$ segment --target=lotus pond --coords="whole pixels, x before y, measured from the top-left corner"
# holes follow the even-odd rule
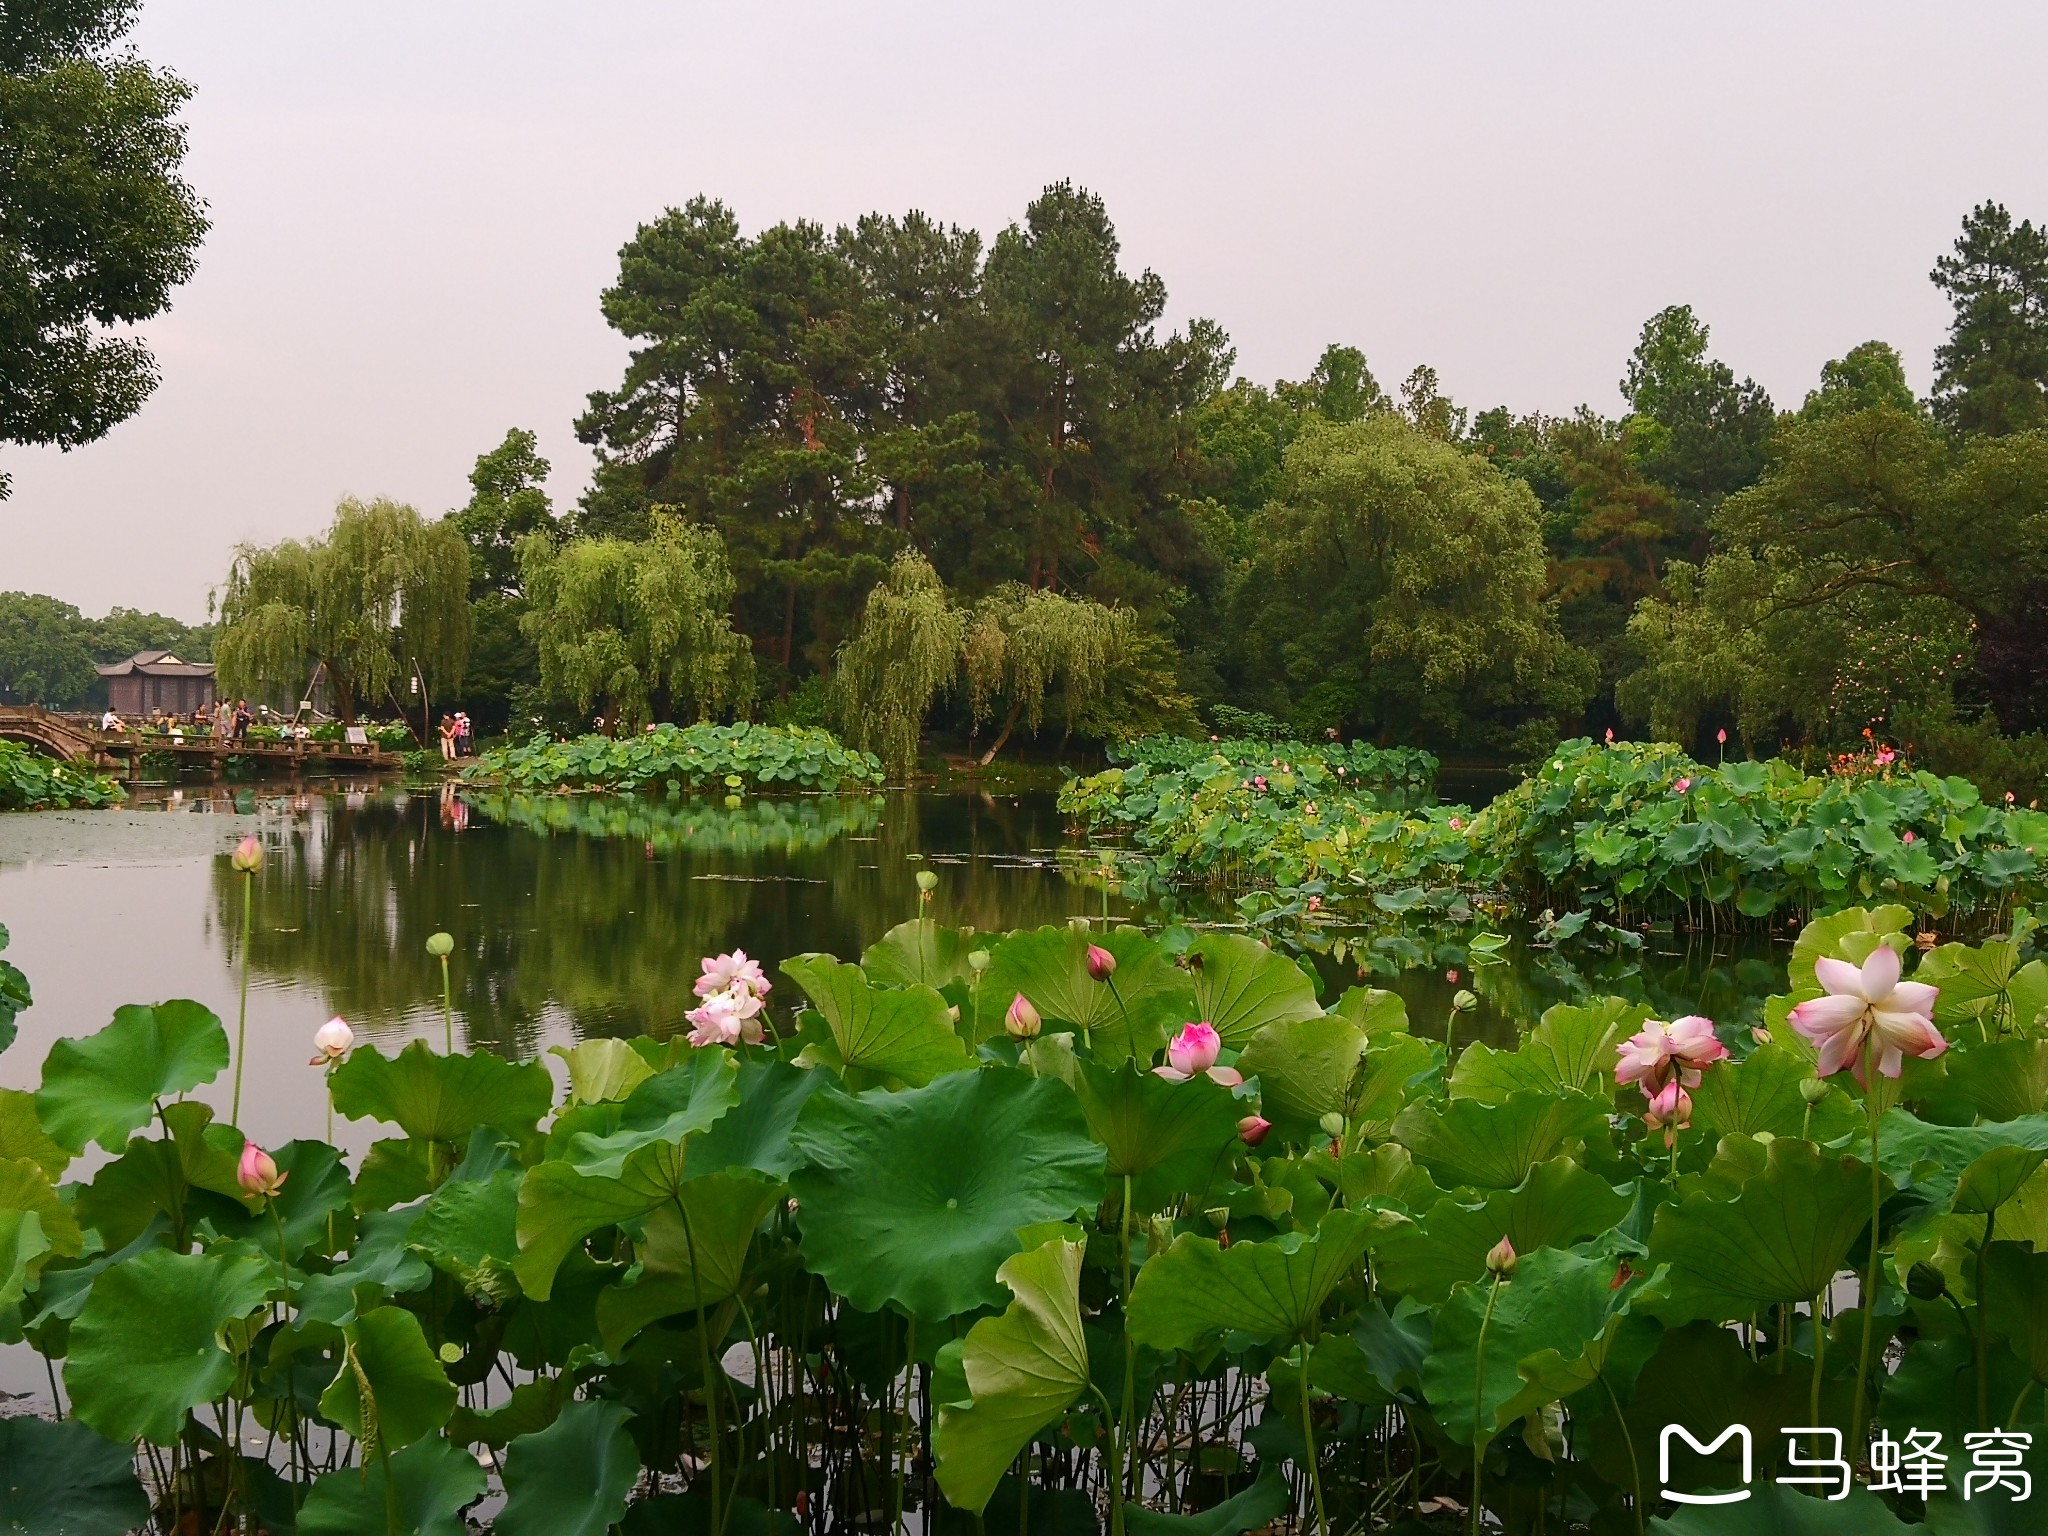
[[[1959,1488],[1967,1436],[2042,1429],[2048,1266],[2048,978],[2023,913],[2010,937],[1916,955],[1905,908],[1862,908],[1738,950],[1547,929],[1479,934],[1450,911],[1392,911],[1297,958],[1191,907],[1162,918],[1064,829],[1049,797],[849,796],[710,802],[363,792],[0,822],[0,916],[35,997],[0,1065],[0,1310],[11,1390],[69,1417],[0,1422],[0,1527],[92,1534],[143,1528],[456,1533],[466,1511],[508,1533],[920,1528],[1227,1536],[1277,1523],[1322,1531],[1890,1532],[2032,1528],[1953,1522],[1958,1499],[1854,1491],[1831,1505],[1769,1480],[1788,1466],[1785,1426],[1836,1425],[1853,1449],[1911,1428],[1945,1434]],[[1910,1032],[1903,1077],[1816,1073],[1844,973],[1888,984],[1877,950],[1908,957],[1890,1012],[1924,1020],[1951,1048],[1937,1061]],[[1755,1427],[1755,1501],[1679,1508],[1664,1495],[1734,1485],[1732,1448],[1659,1471],[1659,1426],[1680,1422],[1704,1442],[1738,1420]],[[1713,1014],[1634,1078],[1616,1083],[1618,1050],[1650,1017]],[[311,1066],[315,1027],[335,1013],[354,1035]],[[742,946],[766,969],[724,965],[697,988],[701,962]],[[252,832],[264,851],[253,874],[228,856]],[[1875,1068],[1888,1033],[1851,1055]]]

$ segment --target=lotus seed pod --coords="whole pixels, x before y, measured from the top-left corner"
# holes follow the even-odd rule
[[[1803,1081],[1800,1085],[1799,1092],[1804,1102],[1810,1106],[1816,1105],[1826,1098],[1830,1090],[1829,1085],[1824,1081],[1816,1078]]]
[[[437,932],[429,936],[426,942],[426,949],[429,954],[436,957],[444,957],[452,953],[454,942],[452,935],[446,932]]]
[[[967,963],[971,971],[979,974],[987,971],[992,963],[990,952],[985,949],[978,949],[970,952],[967,958]]]
[[[929,870],[919,870],[915,876],[916,884],[920,891],[928,893],[936,889],[939,882],[939,878],[936,872]]]

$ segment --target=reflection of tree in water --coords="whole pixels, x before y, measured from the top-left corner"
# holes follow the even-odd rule
[[[253,962],[258,975],[323,988],[330,1006],[375,1037],[378,1025],[438,1014],[439,972],[423,945],[439,929],[455,934],[455,1006],[470,1042],[513,1053],[531,1051],[541,1022],[553,1011],[580,1034],[666,1033],[682,1026],[700,956],[739,946],[773,964],[812,949],[850,957],[917,910],[916,870],[933,866],[942,874],[933,911],[942,921],[996,930],[1061,921],[1076,911],[1100,911],[1096,894],[1074,889],[1052,859],[1062,823],[1049,795],[999,801],[960,796],[896,794],[871,797],[756,799],[732,811],[716,804],[585,796],[489,797],[463,812],[454,796],[398,795],[299,800],[257,883]],[[239,931],[239,879],[222,858],[214,874],[219,920],[230,939]]]

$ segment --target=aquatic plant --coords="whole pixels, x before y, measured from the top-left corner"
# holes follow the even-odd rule
[[[1656,1020],[1616,998],[1550,1008],[1513,1047],[1446,1047],[1412,1032],[1399,998],[1363,987],[1325,998],[1311,972],[1245,935],[1046,927],[993,936],[912,919],[853,960],[801,955],[774,980],[741,953],[676,961],[676,990],[753,1007],[717,1044],[595,1038],[561,1050],[563,1085],[537,1060],[322,1041],[335,1111],[385,1132],[356,1164],[310,1136],[265,1150],[216,1118],[205,1097],[230,1062],[221,1020],[189,1001],[121,1009],[103,1030],[52,1047],[37,1091],[0,1094],[0,1320],[61,1372],[66,1417],[0,1419],[0,1526],[106,1536],[139,1528],[450,1533],[468,1512],[502,1532],[773,1531],[924,1519],[935,1529],[1239,1533],[1276,1524],[1322,1536],[1402,1519],[1481,1530],[1906,1533],[1923,1500],[1879,1476],[1906,1435],[1941,1433],[1962,1466],[1966,1434],[2029,1459],[2048,1285],[2048,974],[2026,922],[1982,945],[1916,949],[1904,906],[1849,909],[1807,925],[1759,1030]],[[1666,1424],[1707,1445],[1732,1423],[1753,1426],[1749,1453],[1658,1458]],[[1848,1429],[1833,1503],[1796,1487],[1831,1427]],[[1866,1073],[1824,1074],[1859,1026]],[[1747,1506],[1672,1506],[1677,1497],[1743,1488]],[[2017,1483],[1977,1483],[1971,1507],[2011,1504]],[[1957,1493],[1929,1492],[1943,1522],[1967,1512]]]
[[[111,777],[95,772],[88,764],[58,762],[18,742],[0,741],[0,812],[74,808],[97,808],[119,804],[125,796],[118,783]]]
[[[872,754],[844,747],[831,733],[818,727],[772,726],[744,722],[732,725],[699,724],[686,727],[663,724],[626,737],[589,735],[563,742],[541,734],[524,745],[493,749],[463,771],[466,780],[518,789],[557,788],[667,791],[672,794],[705,788],[826,791],[882,784],[882,764]]]

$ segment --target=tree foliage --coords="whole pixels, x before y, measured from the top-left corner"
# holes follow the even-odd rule
[[[858,628],[838,652],[834,681],[836,714],[854,745],[879,752],[892,775],[903,777],[915,768],[920,743],[934,700],[957,681],[966,620],[923,555],[907,550],[898,555],[887,578],[870,590]]]
[[[653,514],[650,536],[643,540],[580,537],[558,547],[546,533],[529,535],[520,547],[520,567],[529,609],[522,624],[536,645],[542,688],[625,727],[637,728],[651,720],[658,704],[673,709],[688,697],[702,718],[747,706],[753,696],[753,657],[727,618],[735,587],[720,535],[662,510]]]
[[[180,79],[114,47],[134,22],[136,0],[61,0],[10,8],[0,20],[0,441],[73,447],[95,440],[138,409],[158,379],[156,361],[144,341],[116,329],[160,315],[194,267],[195,251],[208,226],[199,199],[178,174],[187,141],[177,115],[191,91]]]
[[[338,713],[346,720],[392,695],[396,683],[417,665],[432,691],[443,692],[460,686],[472,636],[469,549],[451,523],[426,521],[412,508],[383,498],[367,503],[350,497],[340,503],[328,532],[319,538],[238,547],[222,599],[216,648],[222,691],[297,698],[318,672],[325,675]]]
[[[1937,349],[1934,405],[1940,420],[1958,432],[1996,435],[2048,425],[2048,283],[2048,230],[2025,220],[2015,225],[2004,206],[1989,201],[1970,211],[1951,253],[1938,258],[1930,277],[1955,306],[1949,339]]]

